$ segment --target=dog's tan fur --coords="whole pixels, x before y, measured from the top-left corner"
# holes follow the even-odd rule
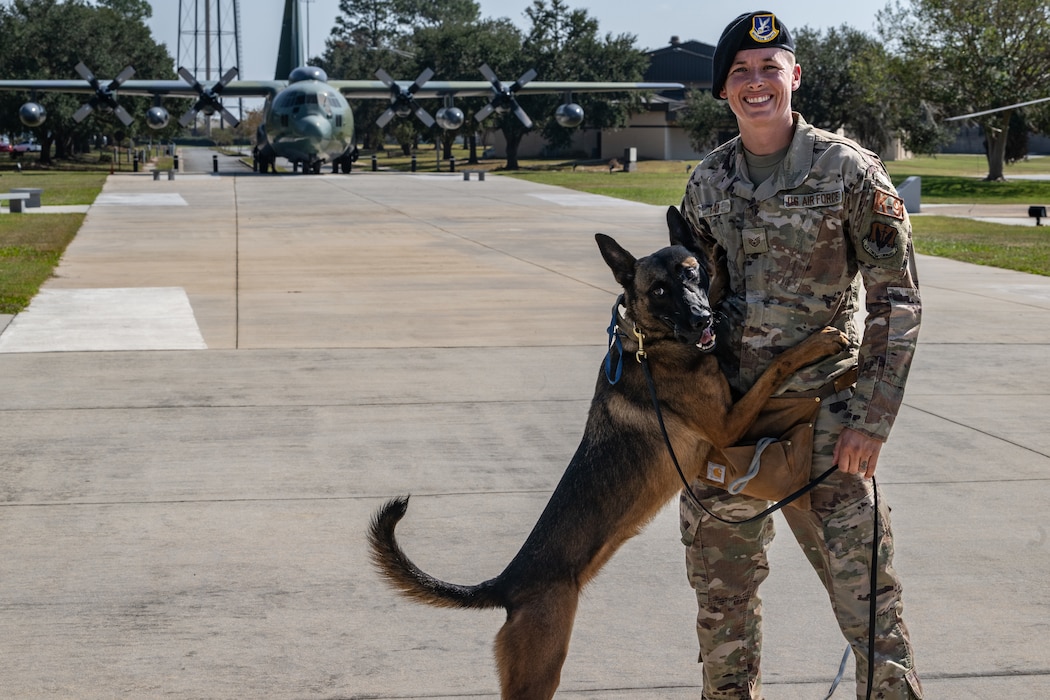
[[[506,608],[508,618],[496,637],[495,650],[503,698],[510,700],[547,700],[554,695],[567,651],[580,592],[625,541],[639,532],[682,487],[663,441],[642,369],[634,359],[637,346],[632,327],[640,330],[665,421],[675,452],[689,480],[696,477],[712,445],[723,448],[738,442],[776,388],[801,367],[839,351],[848,341],[838,330],[827,328],[777,358],[746,395],[735,403],[715,357],[697,347],[708,342],[713,316],[707,297],[711,271],[698,267],[697,259],[712,259],[673,206],[667,213],[672,245],[638,261],[609,237],[597,234],[600,251],[624,290],[625,324],[623,376],[614,385],[600,372],[582,441],[528,539],[501,575],[477,585],[463,586],[440,581],[419,570],[399,547],[393,530],[406,511],[408,498],[392,499],[377,512],[369,534],[373,561],[386,579],[403,595],[431,605],[465,608]]]

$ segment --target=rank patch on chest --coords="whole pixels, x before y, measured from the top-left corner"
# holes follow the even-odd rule
[[[892,225],[874,222],[867,237],[863,240],[862,244],[866,252],[874,259],[879,260],[894,257],[898,252],[898,230]]]
[[[903,202],[900,198],[889,192],[876,187],[873,206],[874,213],[900,220],[905,219],[905,207]]]
[[[750,255],[758,254],[767,252],[769,251],[765,228],[750,228],[742,230],[742,243],[745,254]]]
[[[833,206],[841,204],[843,200],[843,189],[838,189],[824,192],[818,192],[803,194],[785,194],[783,198],[783,204],[784,208],[808,208],[829,206]]]

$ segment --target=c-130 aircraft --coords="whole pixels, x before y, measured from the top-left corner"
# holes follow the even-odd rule
[[[322,68],[304,65],[298,0],[286,0],[275,81],[236,80],[237,68],[231,68],[217,81],[198,81],[188,69],[179,67],[180,80],[131,80],[134,70],[130,65],[112,80],[99,80],[83,62],[74,67],[83,80],[0,80],[0,90],[80,93],[94,95],[72,117],[79,122],[95,109],[111,112],[127,126],[134,120],[117,100],[118,93],[154,97],[154,104],[146,112],[147,125],[156,130],[166,127],[171,117],[159,100],[165,96],[196,99],[179,121],[185,126],[191,123],[199,112],[210,116],[217,113],[232,127],[240,122],[222,103],[222,98],[264,97],[263,122],[258,129],[254,151],[256,170],[276,172],[276,158],[288,159],[296,171],[319,173],[326,163],[336,172],[348,173],[357,156],[353,111],[345,97],[389,100],[389,107],[376,122],[382,127],[393,118],[415,116],[429,127],[435,123],[447,131],[462,127],[466,116],[452,103],[453,97],[488,97],[491,102],[474,116],[479,123],[494,112],[513,112],[528,129],[533,123],[514,97],[519,94],[566,94],[570,93],[679,90],[684,87],[677,83],[617,82],[535,82],[536,72],[531,70],[506,86],[487,65],[479,67],[486,81],[431,81],[434,72],[427,68],[414,82],[393,80],[383,69],[376,72],[377,80],[329,80]],[[567,98],[554,114],[559,123],[567,127],[579,126],[585,116],[582,108]],[[29,128],[43,125],[47,115],[40,104],[30,100],[19,109],[20,120]],[[433,118],[416,100],[442,98],[443,105]]]

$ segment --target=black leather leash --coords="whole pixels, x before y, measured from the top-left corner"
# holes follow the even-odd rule
[[[658,422],[666,447],[687,494],[696,505],[711,517],[723,523],[740,525],[754,522],[783,508],[821,484],[837,470],[838,466],[834,465],[799,489],[773,504],[758,514],[742,520],[731,520],[720,517],[705,506],[693,492],[677,459],[664,422],[654,381],[649,368],[641,332],[635,327],[633,331],[638,341],[637,360],[643,369]],[[875,628],[877,612],[876,596],[877,586],[878,549],[880,522],[877,484],[872,476],[873,496],[873,512],[874,526],[869,577],[869,623],[867,684],[866,699],[871,700],[874,675]],[[840,664],[839,670],[824,700],[831,698],[843,676],[846,661],[851,647],[848,646]],[[620,357],[615,380],[608,376],[611,383],[616,383],[622,372],[622,348],[617,341]],[[613,324],[608,328],[611,338],[616,324],[616,307],[614,306]],[[611,372],[607,359],[607,376]]]

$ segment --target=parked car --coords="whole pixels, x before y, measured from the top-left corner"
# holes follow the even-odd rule
[[[15,152],[40,152],[41,148],[40,144],[33,142],[22,142],[14,145],[13,150]]]
[[[9,153],[13,151],[13,147],[9,140],[5,137],[6,138],[0,139],[0,153]]]

